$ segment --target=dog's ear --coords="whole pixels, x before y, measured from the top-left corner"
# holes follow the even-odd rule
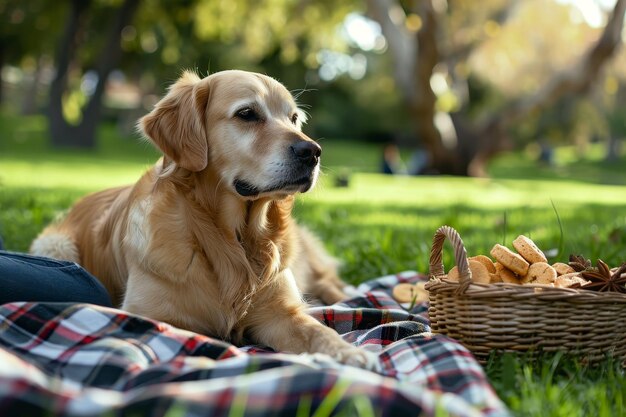
[[[140,119],[139,126],[145,135],[150,138],[161,151],[180,166],[191,171],[200,171],[207,167],[208,161],[208,152],[206,114],[210,93],[209,79],[201,79],[193,73],[185,72],[179,80],[171,86],[165,97],[160,100],[149,114]]]

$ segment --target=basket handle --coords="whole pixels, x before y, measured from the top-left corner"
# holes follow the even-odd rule
[[[433,238],[433,243],[430,256],[429,275],[430,279],[437,278],[445,275],[442,259],[443,246],[446,236],[450,241],[454,250],[455,260],[459,273],[459,287],[456,292],[458,295],[464,293],[471,283],[472,276],[467,257],[467,253],[462,240],[460,236],[456,230],[449,226],[441,226],[436,232]]]

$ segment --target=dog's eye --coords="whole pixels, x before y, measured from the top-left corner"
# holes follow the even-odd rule
[[[238,111],[237,112],[235,116],[245,121],[256,121],[260,120],[260,116],[259,115],[254,109],[248,107],[242,109]]]
[[[298,115],[299,114],[295,113],[291,116],[291,122],[294,124],[296,124],[298,119]]]

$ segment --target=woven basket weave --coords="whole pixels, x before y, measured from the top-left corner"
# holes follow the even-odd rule
[[[430,301],[429,315],[433,332],[446,335],[459,341],[475,354],[478,360],[484,363],[492,350],[520,352],[563,351],[579,356],[587,363],[602,360],[608,355],[618,358],[626,365],[626,295],[612,292],[600,292],[533,285],[519,285],[503,283],[487,284],[473,283],[465,248],[459,234],[450,226],[441,226],[434,236],[430,260],[430,281],[426,285]],[[442,261],[443,244],[447,237],[451,242],[460,277],[458,282],[447,280]]]

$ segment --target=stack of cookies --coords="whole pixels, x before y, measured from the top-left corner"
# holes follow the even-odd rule
[[[468,258],[473,282],[486,284],[493,283],[526,284],[545,285],[566,288],[576,284],[584,285],[588,282],[568,264],[560,263],[549,264],[544,254],[530,238],[520,234],[513,242],[514,251],[505,246],[497,244],[489,251],[494,260],[484,255],[480,255]],[[449,271],[447,279],[459,281],[459,269],[455,267]]]

